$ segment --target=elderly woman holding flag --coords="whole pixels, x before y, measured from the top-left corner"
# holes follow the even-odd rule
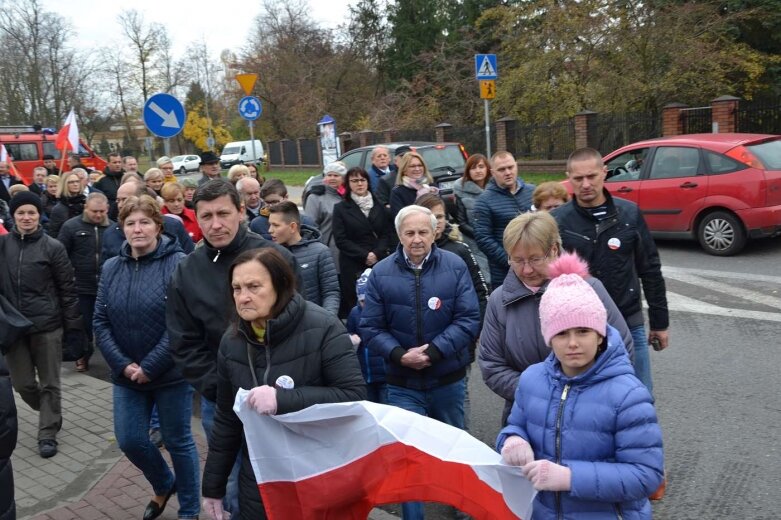
[[[335,315],[303,299],[295,290],[295,275],[281,254],[271,247],[246,251],[238,256],[228,271],[236,312],[233,324],[224,335],[219,348],[217,406],[212,437],[203,477],[203,508],[214,520],[223,520],[222,499],[225,495],[227,481],[237,456],[241,450],[241,468],[239,480],[240,519],[253,520],[267,518],[249,458],[241,422],[233,411],[234,399],[239,388],[250,389],[248,403],[260,414],[273,415],[299,411],[314,404],[364,400],[366,396],[366,388],[357,358],[346,330]]]

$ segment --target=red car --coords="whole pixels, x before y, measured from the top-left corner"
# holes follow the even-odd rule
[[[630,200],[638,204],[653,235],[660,238],[696,238],[707,253],[722,256],[734,255],[742,249],[748,239],[781,235],[781,135],[726,133],[722,134],[693,134],[647,140],[625,146],[605,156],[604,161],[608,171],[605,186],[613,195]]]

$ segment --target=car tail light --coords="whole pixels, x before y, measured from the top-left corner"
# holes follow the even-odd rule
[[[468,158],[468,154],[463,144],[458,144],[459,148],[462,154],[464,159],[467,160]]]
[[[764,165],[753,153],[743,146],[738,146],[725,153],[725,155],[742,163],[750,167],[751,167],[763,170],[765,169]]]

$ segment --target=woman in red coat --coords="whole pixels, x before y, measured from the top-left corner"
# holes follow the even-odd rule
[[[185,206],[184,187],[178,183],[165,183],[161,189],[160,193],[164,202],[162,209],[162,214],[171,214],[180,217],[185,229],[195,244],[202,240],[203,235],[196,218],[195,212]]]

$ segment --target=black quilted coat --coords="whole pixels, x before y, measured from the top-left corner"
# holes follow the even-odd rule
[[[257,342],[245,323],[237,332],[232,326],[224,335],[219,348],[217,367],[218,373],[217,408],[209,451],[203,475],[203,496],[217,498],[225,496],[225,485],[240,448],[244,444],[242,424],[232,409],[235,395],[239,388],[249,389],[256,386],[248,360],[248,354],[253,357],[254,373],[259,385],[275,386],[276,379],[285,374],[294,380],[294,389],[277,389],[277,414],[283,414],[303,409],[313,404],[362,400],[366,398],[366,389],[360,367],[345,328],[334,314],[304,300],[297,293],[276,319],[269,320],[266,331],[266,345]],[[242,520],[258,520],[266,517],[248,455],[248,449],[244,446],[239,481],[239,501]]]
[[[162,235],[154,252],[138,258],[132,258],[128,243],[124,244],[119,256],[110,259],[104,264],[98,291],[93,322],[95,341],[111,369],[112,381],[116,384],[140,390],[150,390],[182,381],[182,376],[175,366],[170,352],[165,313],[167,288],[171,275],[178,264],[185,256],[176,242],[166,235]],[[152,382],[143,384],[132,382],[123,375],[123,369],[133,362],[138,363]]]
[[[10,458],[15,447],[17,439],[17,415],[9,372],[4,357],[0,353],[0,520],[15,520],[16,516],[14,497],[14,484],[12,466]]]

